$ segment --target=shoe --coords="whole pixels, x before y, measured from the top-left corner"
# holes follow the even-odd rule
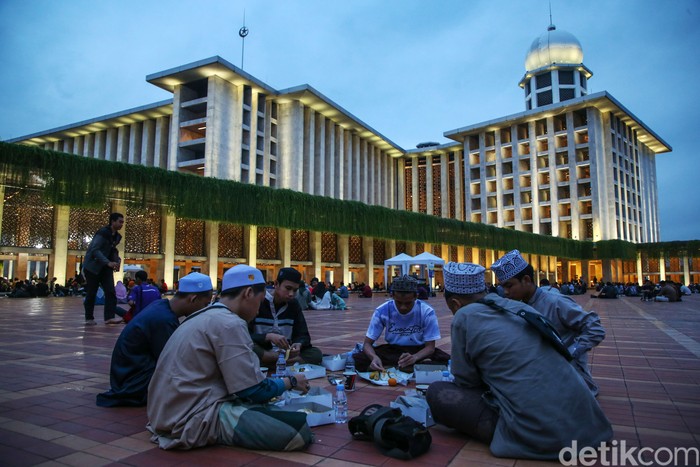
[[[97,324],[95,320],[93,319],[91,320],[86,320],[85,323],[86,326],[96,325]]]
[[[109,325],[114,324],[119,324],[123,322],[123,319],[119,317],[116,317],[105,321],[105,324]]]

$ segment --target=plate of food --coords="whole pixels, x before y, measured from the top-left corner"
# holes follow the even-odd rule
[[[358,376],[365,380],[366,380],[375,385],[388,386],[394,386],[398,384],[405,385],[412,375],[411,373],[405,373],[395,368],[389,368],[384,371],[378,371],[358,372]]]

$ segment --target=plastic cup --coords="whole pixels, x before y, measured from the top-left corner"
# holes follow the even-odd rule
[[[347,371],[342,374],[345,378],[344,386],[346,391],[354,391],[355,389],[355,385],[356,381],[357,373],[352,371]]]

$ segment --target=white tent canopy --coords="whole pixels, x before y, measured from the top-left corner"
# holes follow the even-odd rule
[[[409,268],[411,264],[415,264],[413,262],[414,258],[404,253],[400,253],[400,254],[393,257],[384,261],[384,272],[385,286],[388,290],[389,284],[388,268],[391,266],[401,266],[401,275],[408,274]]]
[[[412,258],[411,265],[429,265],[431,264],[436,265],[443,265],[446,263],[443,259],[428,252],[424,252]]]
[[[427,278],[427,281],[431,289],[434,287],[433,280],[433,267],[436,265],[443,265],[446,263],[443,259],[428,252],[423,252],[413,258],[411,264],[414,265],[420,265],[421,267],[422,276]],[[425,268],[429,269],[428,273],[423,269]]]

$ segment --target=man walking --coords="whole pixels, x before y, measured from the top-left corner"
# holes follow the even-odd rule
[[[124,224],[124,217],[122,213],[115,212],[110,214],[109,220],[110,224],[98,230],[94,236],[88,247],[83,264],[83,270],[86,281],[85,289],[86,293],[84,304],[86,325],[95,325],[94,314],[94,307],[98,289],[101,285],[105,295],[104,318],[106,324],[121,324],[122,318],[114,318],[117,311],[117,303],[113,273],[119,269],[121,261],[116,248],[122,237],[119,233]]]

